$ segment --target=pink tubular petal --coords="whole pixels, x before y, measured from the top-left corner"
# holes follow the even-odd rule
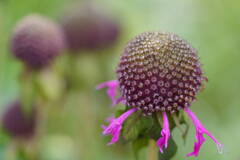
[[[111,116],[107,118],[106,121],[111,123],[115,118],[113,117],[115,116]]]
[[[120,117],[116,118],[112,118],[110,124],[106,127],[107,126],[103,126],[101,127],[105,130],[103,130],[103,135],[112,135],[112,139],[111,140],[108,144],[110,145],[113,144],[118,141],[120,134],[120,130],[121,132],[123,122],[132,114],[136,111],[137,111],[137,108],[133,108],[129,110],[121,115]]]
[[[116,97],[117,93],[117,89],[119,86],[119,84],[117,80],[111,80],[113,81],[108,81],[100,84],[95,88],[98,89],[98,90],[106,87],[108,88],[107,91],[108,96],[111,98],[112,102],[112,104],[113,106],[117,104],[117,100]]]
[[[159,147],[161,153],[163,153],[163,145],[166,149],[168,145],[168,141],[169,139],[171,134],[170,132],[168,118],[166,112],[163,112],[163,127],[161,133],[162,137],[158,139],[157,144]]]
[[[196,140],[197,140],[194,144],[194,148],[193,152],[190,153],[186,156],[196,156],[194,157],[198,156],[200,149],[202,145],[205,141],[205,139],[203,135],[205,134],[207,135],[217,144],[218,148],[222,148],[223,146],[224,145],[220,144],[216,138],[203,126],[197,117],[190,109],[186,107],[184,110],[188,115],[191,119],[195,127],[196,131]]]

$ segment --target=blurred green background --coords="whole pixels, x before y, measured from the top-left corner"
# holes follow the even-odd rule
[[[84,54],[80,60],[79,72],[81,73],[84,87],[76,93],[69,95],[65,105],[68,107],[56,106],[50,109],[50,115],[48,119],[47,129],[38,141],[38,153],[41,160],[63,160],[96,159],[100,160],[125,159],[134,159],[133,154],[128,146],[123,146],[119,144],[110,147],[106,145],[108,139],[101,136],[101,131],[100,124],[104,122],[104,118],[111,114],[110,100],[104,95],[105,91],[95,92],[95,86],[103,81],[115,78],[115,68],[118,62],[118,59],[126,43],[137,34],[147,31],[163,31],[174,32],[190,42],[198,51],[205,72],[209,80],[204,91],[198,96],[198,101],[192,105],[192,110],[198,115],[202,122],[225,146],[223,154],[218,154],[214,142],[208,139],[203,146],[198,159],[239,160],[240,156],[239,150],[240,144],[240,129],[239,125],[240,119],[239,112],[240,114],[240,84],[240,62],[240,43],[240,2],[232,0],[120,0],[116,1],[110,0],[96,0],[95,2],[104,7],[119,18],[122,28],[121,36],[116,45],[104,57],[104,64],[108,70],[102,70],[99,66],[99,59],[92,54]],[[9,49],[9,41],[11,33],[17,21],[23,17],[31,13],[39,13],[58,21],[64,8],[71,5],[76,1],[64,0],[0,0],[0,113],[4,111],[6,105],[19,95],[19,85],[18,81],[21,70],[21,65],[11,55]],[[179,132],[177,129],[173,131],[173,136],[177,143],[178,147],[178,151],[173,159],[196,159],[194,158],[186,158],[185,155],[191,151],[193,146],[195,130],[192,126],[188,135],[186,146],[184,145]],[[0,159],[7,160],[14,157],[10,142],[6,144],[0,136]],[[145,151],[144,149],[140,159],[145,159]],[[104,73],[108,73],[103,78],[99,78]],[[20,157],[14,159],[20,160]]]

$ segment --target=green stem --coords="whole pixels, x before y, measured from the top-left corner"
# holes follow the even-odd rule
[[[36,75],[37,73],[32,71],[26,70],[22,73],[22,74],[20,78],[21,88],[21,93],[20,98],[24,113],[27,116],[31,113],[32,107],[36,98],[36,92],[35,83]]]
[[[78,79],[79,81],[78,74],[79,74],[78,71],[78,65],[79,55],[69,54],[68,57],[68,62],[67,66],[68,64],[67,74],[69,82],[68,82],[69,84],[67,85],[71,85],[68,87],[70,87],[69,89],[71,90],[75,88],[76,88],[80,87],[78,86],[79,84]]]
[[[182,128],[179,120],[176,114],[173,114],[173,117],[172,115],[174,122],[179,129],[182,133],[183,134],[184,134],[184,130]]]
[[[158,148],[155,141],[151,139],[149,141],[148,152],[147,156],[147,160],[158,160]]]
[[[161,128],[163,127],[163,122],[161,113],[157,113],[156,116],[158,122]]]
[[[181,117],[176,115],[177,114],[173,114],[173,117],[172,115],[175,124],[180,131],[181,131],[184,142],[185,145],[186,138],[189,128],[189,127],[188,123],[185,123],[186,127],[185,131],[181,126],[181,121],[180,123],[181,119],[180,121]]]

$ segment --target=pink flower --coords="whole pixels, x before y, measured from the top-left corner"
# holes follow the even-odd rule
[[[117,92],[117,90],[119,86],[119,84],[117,80],[114,80],[110,81],[104,82],[100,84],[96,87],[97,90],[98,88],[98,90],[106,87],[108,88],[107,91],[108,96],[111,98],[112,102],[112,104],[113,106],[119,103],[120,102],[118,101],[122,99],[118,99],[116,98]]]
[[[112,135],[112,139],[111,140],[108,144],[110,145],[113,144],[119,140],[119,138],[122,127],[123,122],[132,114],[136,111],[137,111],[137,108],[133,108],[131,109],[130,109],[124,113],[119,117],[117,118],[113,118],[109,119],[110,123],[108,126],[103,126],[101,127],[105,130],[103,130],[103,135]]]
[[[163,154],[163,145],[166,149],[168,145],[168,141],[170,137],[171,132],[170,134],[170,132],[168,118],[166,112],[161,113],[163,114],[163,127],[161,133],[162,137],[158,139],[157,144],[159,146],[161,154],[162,152]]]
[[[184,107],[184,110],[188,115],[191,119],[196,129],[196,140],[197,140],[194,145],[194,151],[190,153],[186,156],[198,156],[199,153],[202,145],[205,141],[204,134],[208,135],[217,145],[218,149],[220,149],[219,153],[223,149],[223,145],[219,143],[215,137],[203,126],[196,116],[189,108],[190,107]],[[136,107],[129,110],[124,113],[118,118],[111,117],[106,120],[110,123],[108,126],[102,126],[104,135],[112,135],[112,139],[111,140],[108,144],[110,145],[118,141],[121,133],[122,125],[127,118],[136,111],[138,110],[135,105],[134,107]],[[168,146],[168,142],[171,135],[169,125],[168,117],[166,112],[162,112],[163,118],[163,126],[161,132],[161,137],[157,140],[157,144],[159,147],[161,153],[163,153],[163,148],[167,148]],[[119,86],[119,84],[117,80],[113,80],[111,81],[105,82],[99,85],[98,85],[97,89],[102,89],[100,88],[108,87],[107,93],[110,98],[112,99],[113,105],[115,105],[121,102],[125,104],[127,100],[123,98],[123,96],[119,98],[116,98],[117,90]]]
[[[197,140],[194,145],[194,151],[188,154],[187,156],[196,156],[194,157],[198,156],[200,149],[202,145],[205,141],[205,139],[203,135],[205,134],[209,136],[217,145],[218,148],[221,149],[223,148],[223,145],[219,143],[217,139],[206,129],[205,128],[198,119],[196,115],[188,108],[186,107],[184,110],[188,115],[191,119],[196,129],[196,140]]]

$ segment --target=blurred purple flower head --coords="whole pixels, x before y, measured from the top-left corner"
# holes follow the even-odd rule
[[[15,101],[17,102],[14,102],[8,106],[7,107],[5,113],[3,114],[2,121],[3,129],[4,129],[12,136],[16,138],[30,138],[35,134],[37,119],[37,111],[35,107],[34,107],[30,113],[27,113],[23,112],[22,106],[19,101]]]
[[[114,102],[120,99],[124,102],[129,109],[133,108],[141,112],[143,116],[151,116],[157,113],[161,113],[163,121],[161,136],[158,140],[157,143],[161,152],[163,152],[163,147],[167,148],[169,139],[171,135],[169,127],[168,116],[181,111],[185,111],[192,121],[196,129],[196,142],[192,153],[188,154],[188,156],[198,156],[201,146],[205,140],[202,134],[205,134],[212,138],[219,148],[223,147],[214,137],[210,132],[205,129],[196,116],[189,108],[192,102],[196,99],[196,95],[203,86],[203,82],[208,79],[203,76],[203,72],[197,55],[197,51],[186,41],[175,34],[170,33],[148,32],[139,35],[129,42],[124,51],[117,69],[118,80],[102,83],[101,86],[107,86],[112,94],[109,95]],[[106,134],[109,129],[114,130],[113,124],[119,129],[112,135],[114,136],[120,134],[121,127],[118,126],[124,123],[122,121],[117,123],[117,119],[111,121],[109,126],[105,128],[103,133]],[[116,98],[118,85],[121,94],[120,98]]]
[[[61,21],[65,34],[69,49],[75,52],[83,50],[90,50],[90,51],[99,49],[103,49],[109,47],[114,44],[119,36],[120,28],[120,24],[109,15],[99,8],[91,3],[87,3],[82,6],[72,8],[72,10],[67,12],[62,18]]]
[[[18,22],[12,35],[11,44],[11,49],[14,56],[23,62],[27,67],[31,69],[36,70],[40,69],[49,65],[53,59],[61,53],[65,46],[63,30],[62,32],[61,28],[57,24],[50,20],[40,15],[34,14],[22,18],[23,19]]]

